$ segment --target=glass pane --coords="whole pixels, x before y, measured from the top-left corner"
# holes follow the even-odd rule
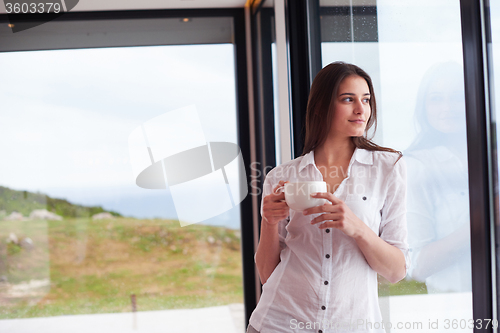
[[[242,273],[240,242],[239,179],[237,139],[234,45],[230,43],[217,44],[146,46],[0,53],[1,89],[0,151],[3,158],[0,169],[0,332],[32,332],[42,325],[47,332],[103,330],[156,332],[207,331],[207,327],[217,327],[217,331],[244,332]],[[179,172],[172,158],[200,146],[210,154],[207,172],[193,176],[202,166],[198,153]]]
[[[347,2],[334,0],[321,2],[322,50],[323,66],[338,60],[356,64],[366,70],[373,79],[378,111],[378,127],[374,140],[377,144],[402,151],[407,165],[408,200],[407,205],[408,237],[412,265],[405,279],[396,284],[391,284],[379,275],[379,299],[384,320],[393,332],[438,331],[449,329],[461,332],[473,332],[468,323],[472,318],[471,272],[467,157],[460,12],[459,1],[450,0],[434,1],[408,1],[388,0]]]

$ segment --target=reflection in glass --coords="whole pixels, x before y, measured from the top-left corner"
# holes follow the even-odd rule
[[[465,106],[462,68],[458,63],[448,62],[435,64],[428,70],[420,84],[415,112],[415,121],[419,129],[417,137],[404,153],[408,167],[408,215],[409,242],[411,250],[412,266],[408,276],[418,281],[425,282],[429,293],[471,291],[470,233],[469,220],[469,210],[465,116]]]

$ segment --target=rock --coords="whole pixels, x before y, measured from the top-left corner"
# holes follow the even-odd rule
[[[11,243],[18,244],[19,241],[17,236],[13,233],[10,233],[10,234],[6,241],[7,243]]]
[[[113,215],[108,212],[101,212],[103,213],[99,213],[92,216],[92,219],[95,220],[109,219],[113,219],[114,217]]]
[[[209,235],[207,239],[208,243],[212,244],[216,242],[215,241],[214,237],[210,236]]]
[[[21,221],[25,220],[24,216],[20,213],[15,211],[8,216],[4,218],[4,220],[15,221]]]
[[[30,219],[35,220],[62,220],[62,217],[54,213],[50,212],[45,209],[36,209],[38,210],[33,210],[30,214]]]
[[[14,297],[18,298],[23,297],[34,297],[41,296],[45,295],[50,287],[50,279],[43,279],[41,280],[30,280],[29,282],[25,281],[21,282],[17,284],[12,284],[9,289],[7,293],[7,297]]]
[[[21,240],[20,245],[24,248],[28,249],[29,250],[33,249],[34,245],[34,244],[31,238],[27,237]]]

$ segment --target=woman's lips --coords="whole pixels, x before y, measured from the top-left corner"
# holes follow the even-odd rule
[[[353,122],[359,124],[361,124],[365,122],[366,121],[358,119],[356,120],[349,120],[349,122]]]

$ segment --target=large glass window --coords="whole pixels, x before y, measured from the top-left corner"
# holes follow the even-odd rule
[[[97,325],[120,332],[135,329],[152,332],[206,331],[209,326],[225,332],[244,331],[239,197],[238,170],[221,164],[219,154],[232,161],[237,157],[237,116],[232,18],[178,18],[157,20],[145,30],[147,19],[140,24],[133,20],[121,26],[135,27],[135,31],[105,30],[103,22],[82,21],[61,23],[53,22],[31,29],[34,35],[58,30],[61,35],[79,32],[81,39],[70,38],[72,44],[65,49],[0,53],[0,98],[2,102],[0,130],[0,152],[3,157],[0,170],[0,332],[33,332],[41,325],[48,331],[88,331]],[[209,147],[212,170],[221,171],[220,177],[174,180],[172,166],[162,159],[198,146]],[[207,206],[202,193],[205,188],[212,188],[212,201],[221,204],[224,195],[232,198],[221,207]],[[159,177],[141,178],[148,167],[157,161]],[[10,31],[1,30],[0,45],[14,45]],[[183,31],[194,32],[201,30],[198,40],[181,38]],[[229,144],[236,155],[228,157],[227,147],[216,143]],[[17,49],[36,47],[32,44],[18,45]],[[217,37],[209,38],[210,31],[217,31]],[[78,41],[87,48],[79,50]],[[194,171],[181,168],[180,173]],[[155,37],[162,40],[154,46]],[[112,35],[107,45],[106,34]],[[190,186],[178,187],[190,181]]]
[[[454,0],[432,1],[399,1],[395,0],[351,1],[321,1],[322,66],[334,61],[346,61],[364,68],[373,79],[378,109],[378,128],[374,139],[376,143],[402,151],[408,169],[408,227],[412,266],[406,278],[397,284],[391,284],[379,277],[379,294],[384,320],[392,325],[391,332],[440,331],[451,328],[455,321],[466,325],[453,325],[453,331],[473,332],[469,322],[472,318],[471,269],[467,154],[460,12],[459,2]]]

